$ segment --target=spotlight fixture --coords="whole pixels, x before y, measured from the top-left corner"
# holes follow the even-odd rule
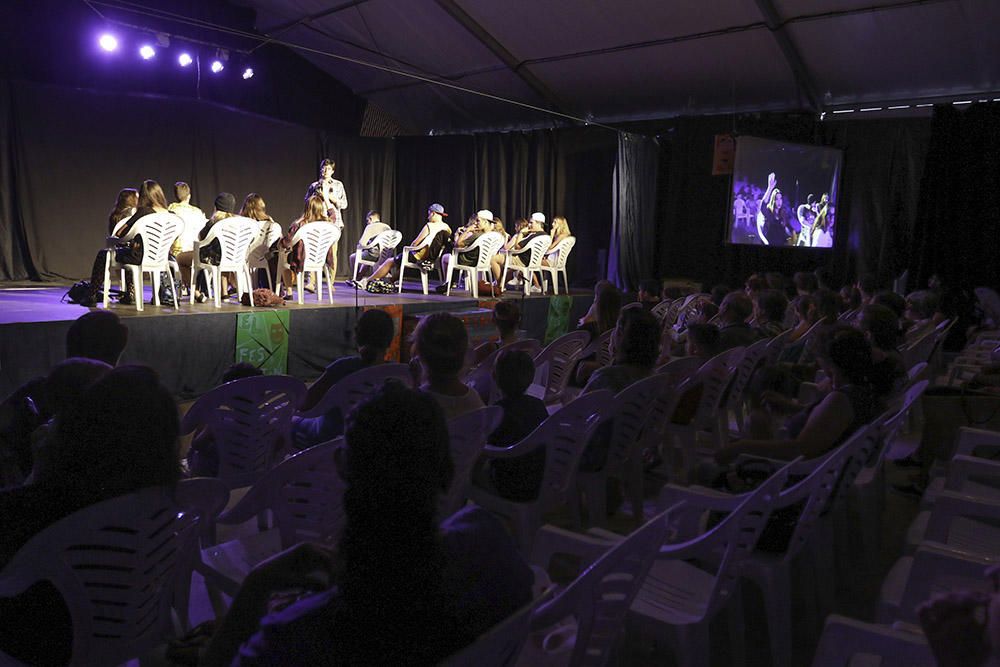
[[[252,68],[248,67],[243,71],[242,78],[245,80],[251,79],[254,75],[254,71]]]
[[[113,35],[109,33],[103,33],[99,39],[99,45],[105,52],[112,52],[116,51],[119,45],[118,39]]]
[[[194,62],[190,54],[186,52],[182,52],[178,58],[178,62],[181,67],[187,67],[189,66]]]
[[[139,50],[139,54],[143,60],[148,60],[152,58],[157,54],[155,50],[150,44],[146,44],[141,46]]]
[[[217,74],[223,71],[224,67],[223,63],[219,60],[214,60],[211,64],[210,68],[212,72]]]

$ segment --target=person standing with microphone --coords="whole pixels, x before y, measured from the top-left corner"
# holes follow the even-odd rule
[[[321,161],[319,171],[320,178],[309,186],[305,198],[306,202],[314,195],[321,196],[327,209],[328,218],[342,231],[344,227],[343,213],[348,207],[348,201],[344,184],[339,180],[333,178],[336,166],[336,162],[328,158]],[[328,255],[327,263],[336,277],[338,242],[331,247]]]

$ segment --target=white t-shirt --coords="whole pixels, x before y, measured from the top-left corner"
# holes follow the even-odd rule
[[[465,394],[461,396],[454,396],[441,394],[431,391],[426,384],[420,388],[433,397],[444,412],[446,420],[450,420],[463,415],[474,410],[484,407],[482,400],[478,393],[472,389],[467,387]]]
[[[184,222],[184,227],[179,239],[180,249],[183,252],[192,251],[200,231],[204,226],[206,222],[206,217],[201,209],[192,205],[175,202],[168,207],[168,210],[181,218]]]
[[[373,239],[381,233],[390,229],[389,225],[381,222],[374,222],[366,225],[366,226],[359,240],[359,245],[369,245]]]

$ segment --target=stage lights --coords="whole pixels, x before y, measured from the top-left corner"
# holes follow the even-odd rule
[[[189,53],[183,51],[178,58],[178,62],[181,67],[188,67],[193,63],[193,59]]]
[[[153,58],[156,54],[156,50],[149,44],[145,44],[140,47],[139,52],[140,57],[144,60],[149,60]]]
[[[118,40],[113,34],[107,33],[103,33],[98,40],[100,48],[107,52],[113,52],[117,50],[119,45]]]
[[[210,68],[213,73],[217,74],[222,72],[225,68],[223,63],[219,60],[214,60],[211,64]]]
[[[252,68],[248,67],[243,71],[242,77],[244,80],[248,80],[252,78],[254,75],[254,71]]]

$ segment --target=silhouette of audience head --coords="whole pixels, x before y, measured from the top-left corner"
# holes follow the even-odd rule
[[[427,375],[427,379],[433,380],[457,376],[465,364],[468,345],[468,335],[464,323],[453,315],[443,312],[436,312],[422,319],[414,333],[414,348]]]
[[[719,307],[719,319],[726,324],[736,324],[745,323],[753,313],[753,302],[749,296],[743,292],[735,291],[727,295]]]
[[[263,371],[252,364],[245,362],[241,362],[233,365],[223,374],[222,382],[225,383],[245,378],[256,377],[263,375]]]
[[[866,335],[874,347],[881,350],[894,350],[899,343],[901,338],[898,316],[888,307],[876,304],[866,305],[862,310],[858,325],[859,329]]]
[[[505,399],[523,395],[533,381],[535,373],[535,365],[533,359],[527,352],[518,350],[503,350],[498,356],[494,365],[493,376],[497,386]]]
[[[85,314],[76,320],[69,328],[66,338],[66,357],[82,357],[102,361],[112,366],[116,365],[127,343],[128,330],[116,314],[106,310],[96,310]]]
[[[630,364],[650,369],[655,363],[660,353],[660,328],[658,320],[646,310],[638,307],[622,309],[611,339],[611,347],[615,364]]]
[[[493,316],[493,321],[502,337],[506,337],[512,335],[516,332],[521,320],[521,315],[520,310],[516,303],[509,301],[499,301],[494,305]]]
[[[702,323],[690,324],[686,330],[686,355],[705,359],[713,357],[720,352],[720,333],[718,327],[712,324]]]
[[[371,309],[362,313],[355,326],[355,337],[358,350],[363,360],[369,363],[374,363],[383,359],[395,336],[395,327],[392,317],[386,312],[380,309]]]
[[[775,322],[780,323],[783,321],[788,304],[788,300],[782,292],[774,289],[768,289],[760,292],[757,296],[755,304],[756,315],[759,322]]]
[[[71,357],[55,365],[46,378],[45,387],[46,412],[57,417],[68,409],[80,402],[83,395],[89,386],[112,370],[112,366],[106,362],[82,357]]]

